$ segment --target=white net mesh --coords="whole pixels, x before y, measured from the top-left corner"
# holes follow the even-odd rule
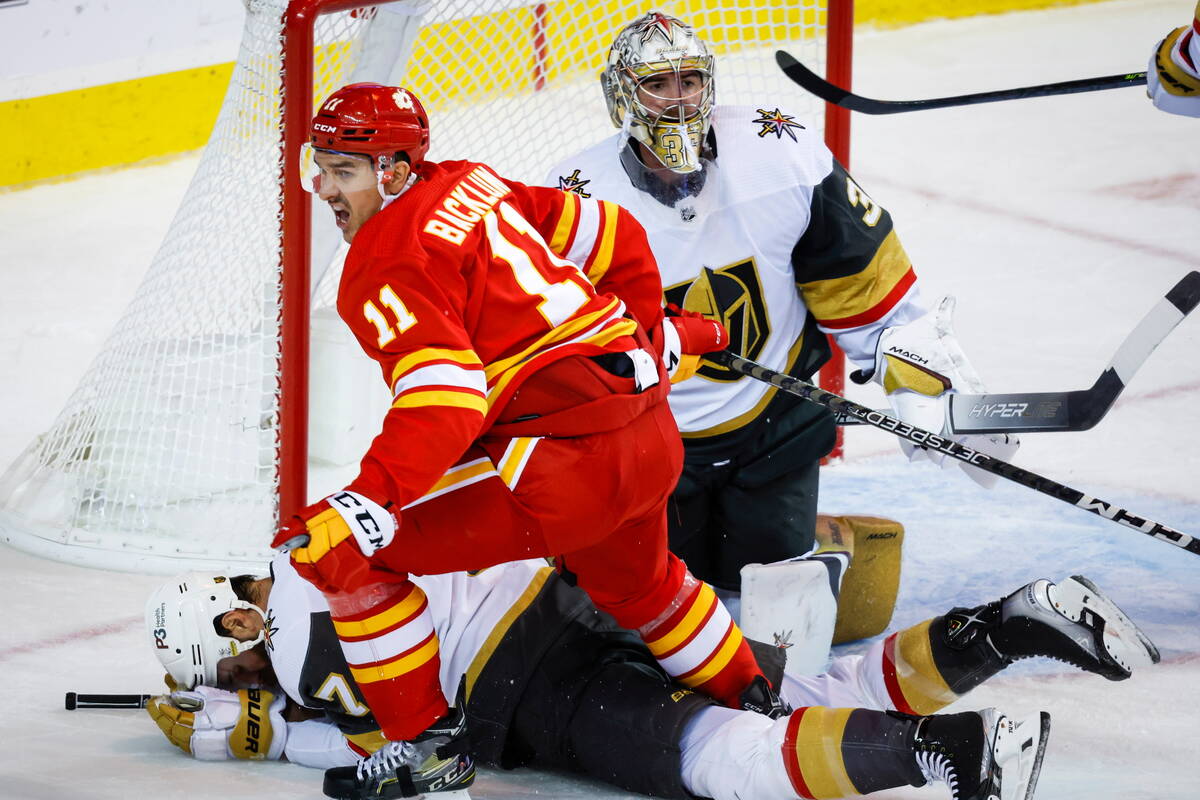
[[[24,549],[76,563],[143,572],[260,563],[275,525],[278,483],[281,232],[281,179],[293,172],[281,157],[280,42],[285,0],[250,0],[240,54],[216,126],[176,217],[134,298],[52,428],[33,442],[0,479],[0,537]],[[518,0],[437,0],[400,3],[319,17],[314,35],[314,101],[351,79],[401,83],[415,90],[432,117],[432,159],[463,158],[488,162],[506,176],[537,183],[549,165],[612,132],[597,80],[608,45],[621,26],[652,7],[693,23],[717,54],[718,102],[780,105],[809,125],[820,127],[819,108],[783,78],[772,57],[781,46],[816,68],[825,64],[824,3],[761,0],[736,10],[714,9],[715,3],[523,3]],[[313,245],[314,275],[324,275],[314,296],[314,312],[328,314],[338,271],[325,269],[337,250],[338,234],[318,208]],[[359,427],[368,432],[377,428],[377,419]]]

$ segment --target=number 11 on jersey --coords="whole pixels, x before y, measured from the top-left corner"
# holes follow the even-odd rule
[[[378,333],[378,339],[377,343],[380,349],[395,339],[398,335],[414,325],[417,321],[416,317],[411,313],[389,285],[384,285],[379,292],[379,303],[392,312],[396,322],[392,323],[374,302],[369,300],[363,304],[363,312],[365,317],[376,329]]]

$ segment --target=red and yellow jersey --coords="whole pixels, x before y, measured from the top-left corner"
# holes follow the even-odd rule
[[[540,370],[566,357],[626,352],[639,347],[638,323],[655,327],[661,320],[661,283],[644,231],[631,215],[613,204],[586,200],[554,189],[531,187],[502,179],[485,165],[468,162],[427,163],[417,169],[421,179],[365,224],[357,234],[348,255],[339,290],[338,311],[368,355],[378,362],[395,399],[380,432],[363,460],[362,471],[350,488],[403,506],[426,492],[470,445],[494,424],[521,385]]]

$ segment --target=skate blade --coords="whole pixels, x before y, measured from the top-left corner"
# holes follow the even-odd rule
[[[1034,794],[1042,766],[1050,728],[1050,714],[1042,710],[1036,717],[1032,715],[1012,724],[1011,718],[1001,717],[997,722],[997,729],[992,758],[1000,769],[1001,781],[998,794],[989,795],[989,800],[1030,800]]]
[[[1083,576],[1076,575],[1058,585],[1059,602],[1067,602],[1076,607],[1086,607],[1105,620],[1102,642],[1109,656],[1126,671],[1132,672],[1135,667],[1146,667],[1160,661],[1161,656],[1156,646],[1120,609],[1111,599],[1090,580]],[[1077,622],[1079,614],[1065,614]]]

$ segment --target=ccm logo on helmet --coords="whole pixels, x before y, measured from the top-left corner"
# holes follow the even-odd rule
[[[330,133],[336,133],[337,129],[335,126],[333,126],[321,123],[314,123],[313,127],[317,130],[321,132]]]

